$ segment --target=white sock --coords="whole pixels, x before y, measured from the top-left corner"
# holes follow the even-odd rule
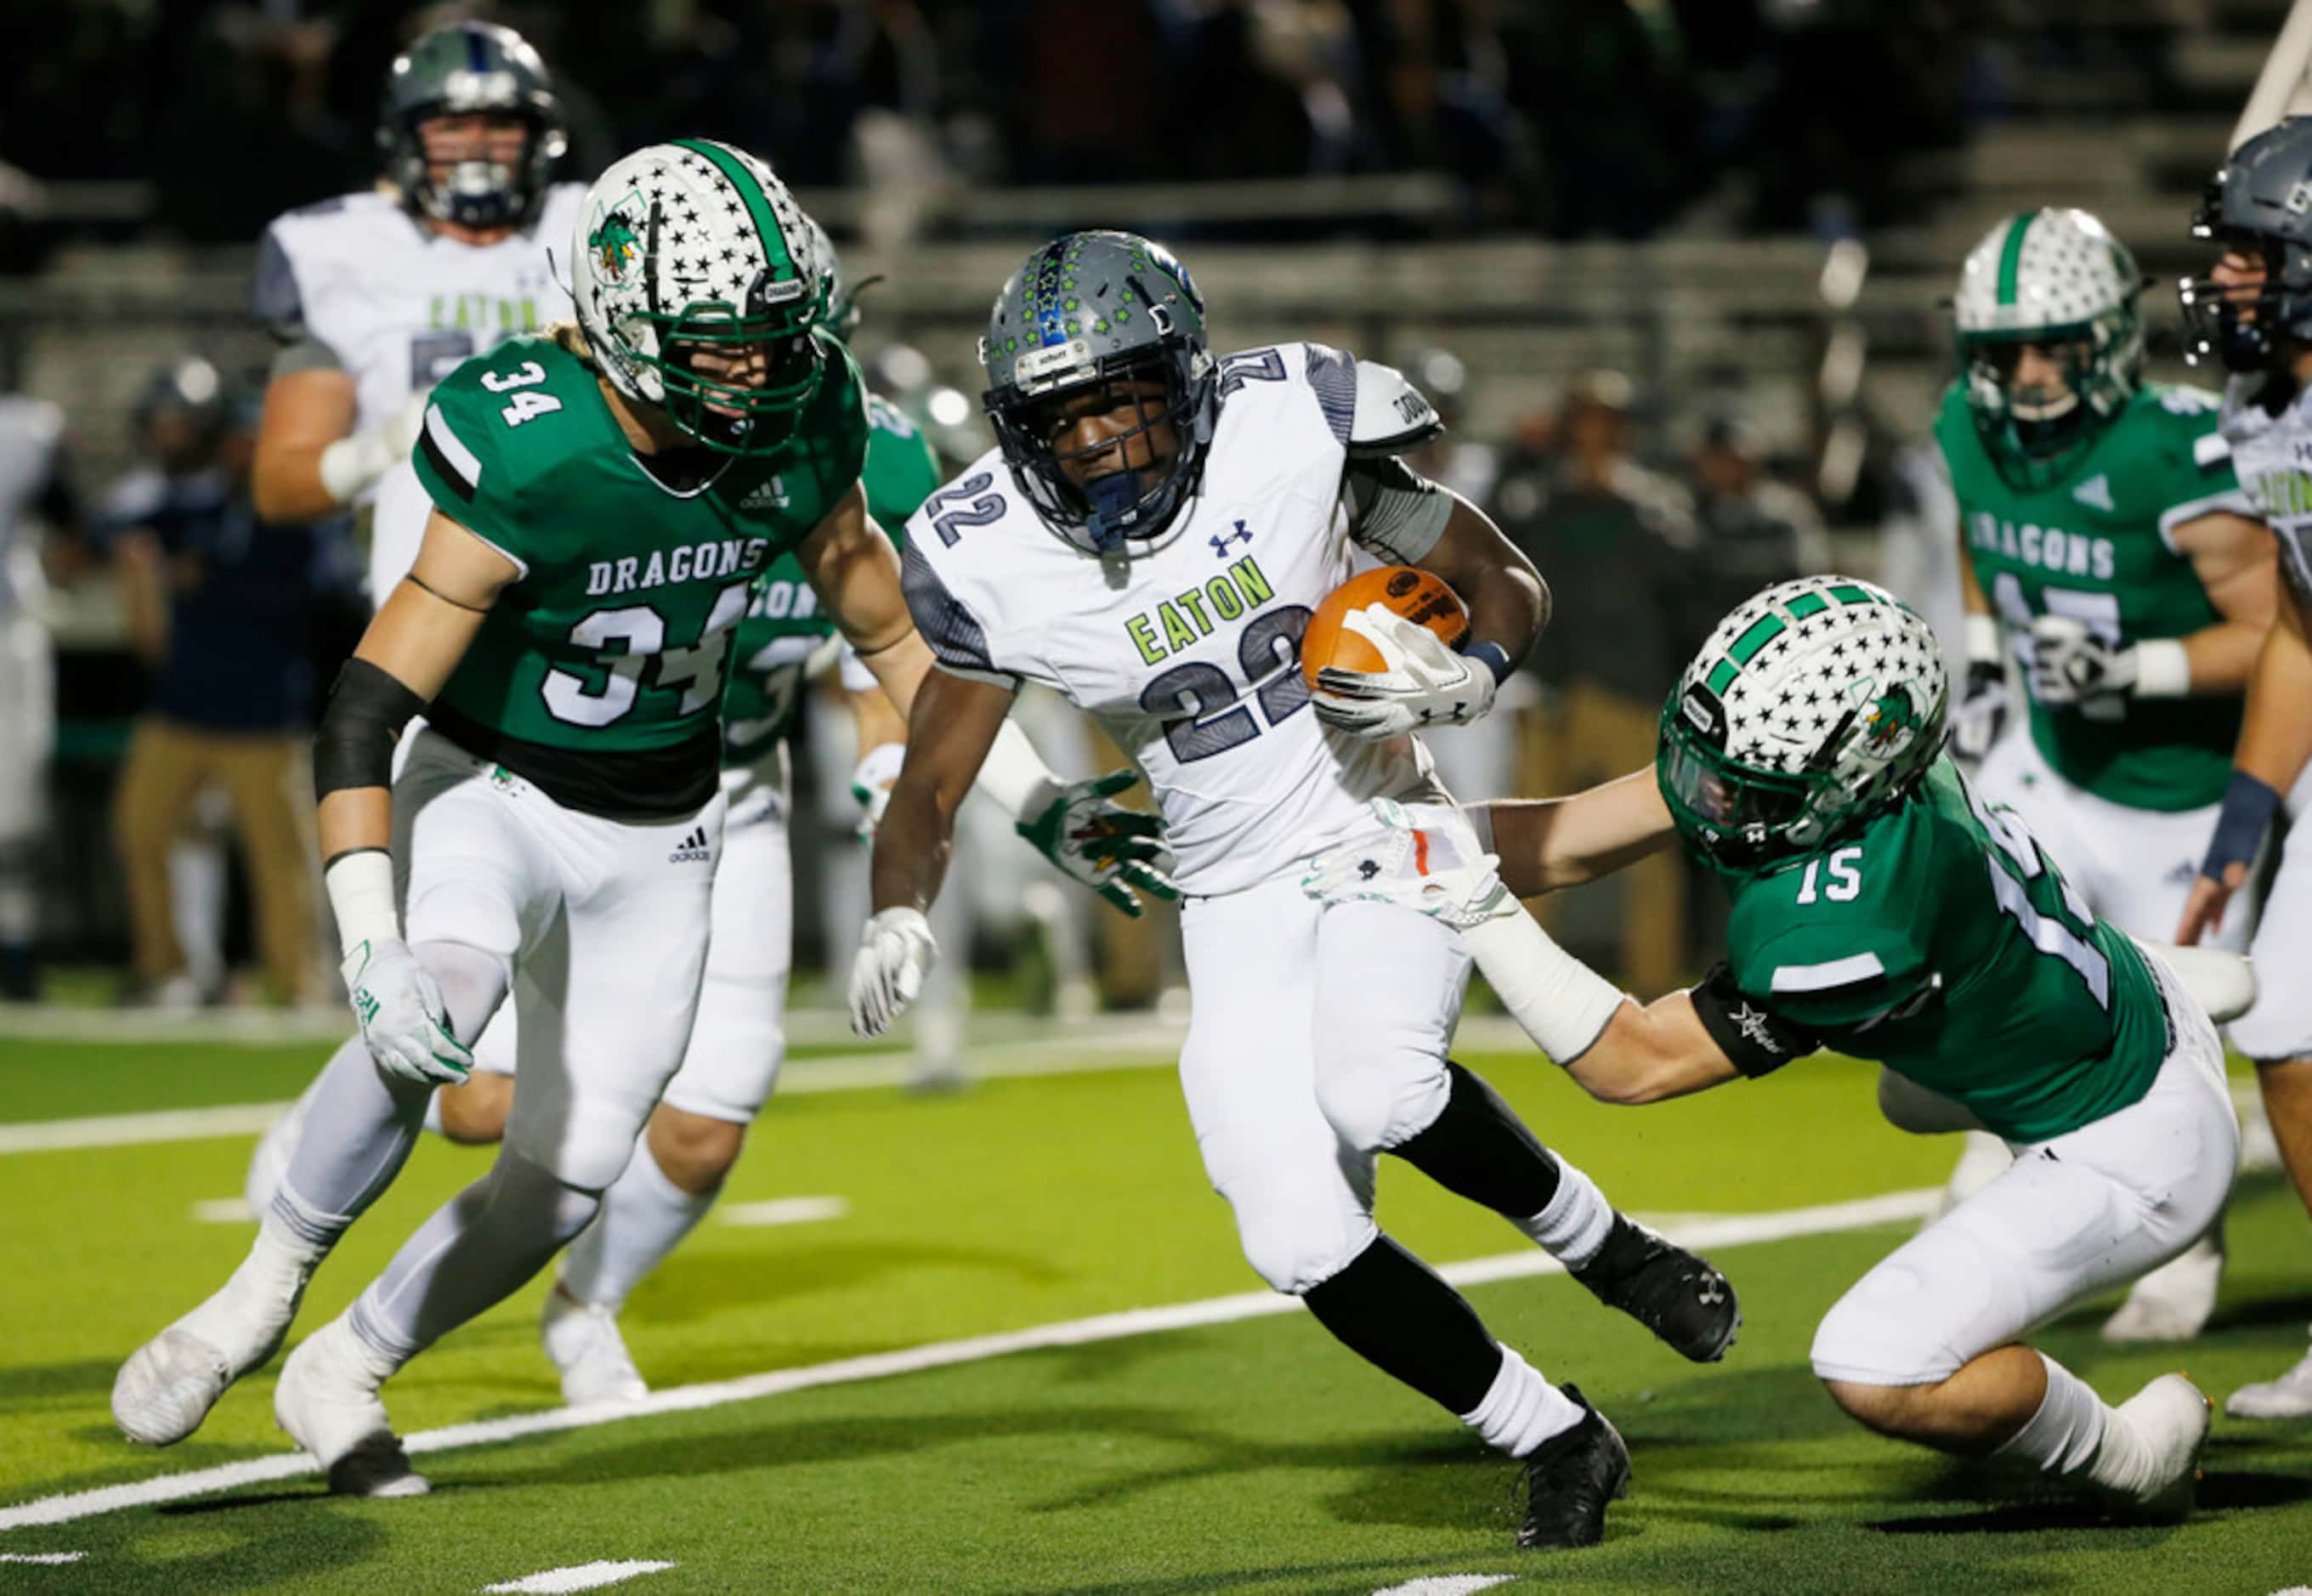
[[[2047,1381],[2045,1398],[2031,1419],[1993,1455],[2024,1460],[2048,1474],[2064,1478],[2089,1468],[2098,1483],[2113,1483],[2103,1478],[2100,1460],[2109,1436],[2122,1436],[2117,1452],[2125,1452],[2134,1437],[2116,1414],[2083,1381],[2042,1353]],[[2143,1452],[2139,1441],[2132,1451]]]
[[[1594,1182],[1582,1172],[1560,1157],[1560,1182],[1550,1203],[1538,1214],[1519,1223],[1519,1228],[1572,1270],[1582,1268],[1594,1259],[1609,1236],[1615,1212]]]
[[[1579,1426],[1585,1411],[1548,1382],[1513,1349],[1503,1346],[1502,1365],[1478,1408],[1459,1417],[1488,1443],[1515,1457],[1525,1457],[1552,1437]]]
[[[640,1142],[621,1177],[605,1192],[600,1215],[566,1252],[561,1273],[561,1286],[571,1297],[589,1306],[617,1311],[636,1284],[674,1250],[712,1208],[716,1193],[693,1194],[675,1185],[657,1164],[646,1138]]]

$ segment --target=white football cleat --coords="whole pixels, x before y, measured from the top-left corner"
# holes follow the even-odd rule
[[[2118,1495],[2135,1512],[2146,1517],[2168,1519],[2184,1517],[2194,1506],[2201,1458],[2212,1420],[2212,1405],[2183,1374],[2159,1375],[2115,1409],[2116,1421],[2125,1424],[2146,1451],[2144,1477]]]
[[[2275,1379],[2241,1387],[2231,1394],[2224,1407],[2228,1415],[2238,1417],[2264,1419],[2312,1417],[2312,1352],[2308,1352],[2304,1358]]]
[[[545,1353],[559,1372],[564,1401],[573,1407],[638,1401],[649,1396],[649,1390],[622,1340],[615,1311],[579,1302],[557,1281],[542,1307],[539,1335]]]
[[[281,1116],[268,1127],[253,1151],[244,1179],[244,1199],[252,1216],[261,1222],[302,1138],[308,1108],[320,1082],[319,1076]]]
[[[2102,1339],[2114,1343],[2186,1341],[2197,1336],[2214,1310],[2225,1260],[2220,1224],[2185,1252],[2139,1280],[2123,1304],[2101,1329]]]
[[[284,1255],[261,1234],[252,1252],[221,1289],[132,1354],[118,1373],[110,1400],[116,1424],[128,1439],[140,1444],[164,1447],[193,1435],[227,1389],[239,1378],[267,1362],[276,1352],[294,1317],[314,1262]]]
[[[277,1425],[322,1464],[332,1493],[372,1497],[398,1497],[425,1495],[430,1482],[415,1471],[388,1417],[378,1391],[391,1370],[356,1339],[347,1321],[340,1316],[302,1343],[285,1362],[276,1391],[275,1408]]]

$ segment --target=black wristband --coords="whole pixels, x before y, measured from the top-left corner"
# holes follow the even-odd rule
[[[2248,772],[2234,770],[2224,798],[2216,827],[2199,873],[2221,884],[2228,868],[2234,863],[2246,864],[2253,859],[2281,798],[2276,790]]]
[[[390,786],[392,754],[404,726],[425,709],[425,701],[387,671],[356,657],[347,660],[338,674],[314,742],[313,764],[317,801],[337,790]]]
[[[1702,1025],[1740,1073],[1751,1078],[1762,1077],[1820,1047],[1820,1040],[1805,1028],[1775,1015],[1748,997],[1736,985],[1728,964],[1721,960],[1689,993]]]

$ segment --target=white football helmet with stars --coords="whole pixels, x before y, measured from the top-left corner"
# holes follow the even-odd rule
[[[584,196],[573,247],[572,287],[580,325],[605,377],[623,396],[663,407],[677,425],[704,445],[750,453],[783,442],[816,391],[826,357],[813,334],[826,315],[825,241],[766,163],[730,145],[701,138],[644,147],[608,168]],[[770,356],[770,371],[760,388],[723,382],[693,370],[688,356],[698,349],[760,344]]]
[[[1812,850],[1904,796],[1940,751],[1948,700],[1948,678],[1939,640],[1927,622],[1884,589],[1853,579],[1827,575],[1780,583],[1757,594],[1726,616],[1686,669],[1664,710],[1656,769],[1664,797],[1687,843],[1716,865],[1747,870]]]

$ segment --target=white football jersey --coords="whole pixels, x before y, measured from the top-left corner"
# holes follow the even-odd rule
[[[23,396],[0,396],[0,623],[36,607],[46,589],[38,551],[22,533],[26,512],[47,489],[63,431],[63,414],[54,404]]]
[[[390,419],[407,399],[508,336],[534,332],[574,312],[549,263],[549,249],[565,257],[573,244],[585,186],[552,186],[531,226],[495,244],[477,247],[440,236],[425,228],[392,194],[377,190],[350,194],[287,213],[269,225],[260,247],[252,301],[255,316],[285,342],[311,338],[328,347],[357,385],[356,430],[372,430]],[[359,501],[372,506],[372,597],[379,599],[413,563],[431,505],[409,465],[401,461]]]
[[[1360,419],[1357,362],[1321,344],[1289,344],[1226,355],[1220,363],[1221,407],[1200,489],[1147,554],[1100,559],[1063,541],[1038,519],[998,450],[984,456],[911,518],[904,554],[910,610],[944,669],[978,680],[1044,683],[1096,718],[1148,776],[1164,818],[1181,888],[1200,896],[1236,892],[1274,877],[1343,838],[1371,827],[1369,800],[1431,791],[1429,758],[1411,736],[1376,743],[1326,730],[1310,710],[1298,646],[1316,606],[1351,573],[1351,534],[1336,511],[1350,440],[1404,432],[1405,415]],[[1389,383],[1365,383],[1367,406],[1426,403],[1391,372]]]
[[[2281,569],[2306,603],[2312,604],[2312,388],[2301,388],[2276,417],[2253,398],[2266,379],[2258,374],[2231,377],[2224,390],[2220,430],[2230,450],[2240,486],[2272,528],[2279,543]]]

